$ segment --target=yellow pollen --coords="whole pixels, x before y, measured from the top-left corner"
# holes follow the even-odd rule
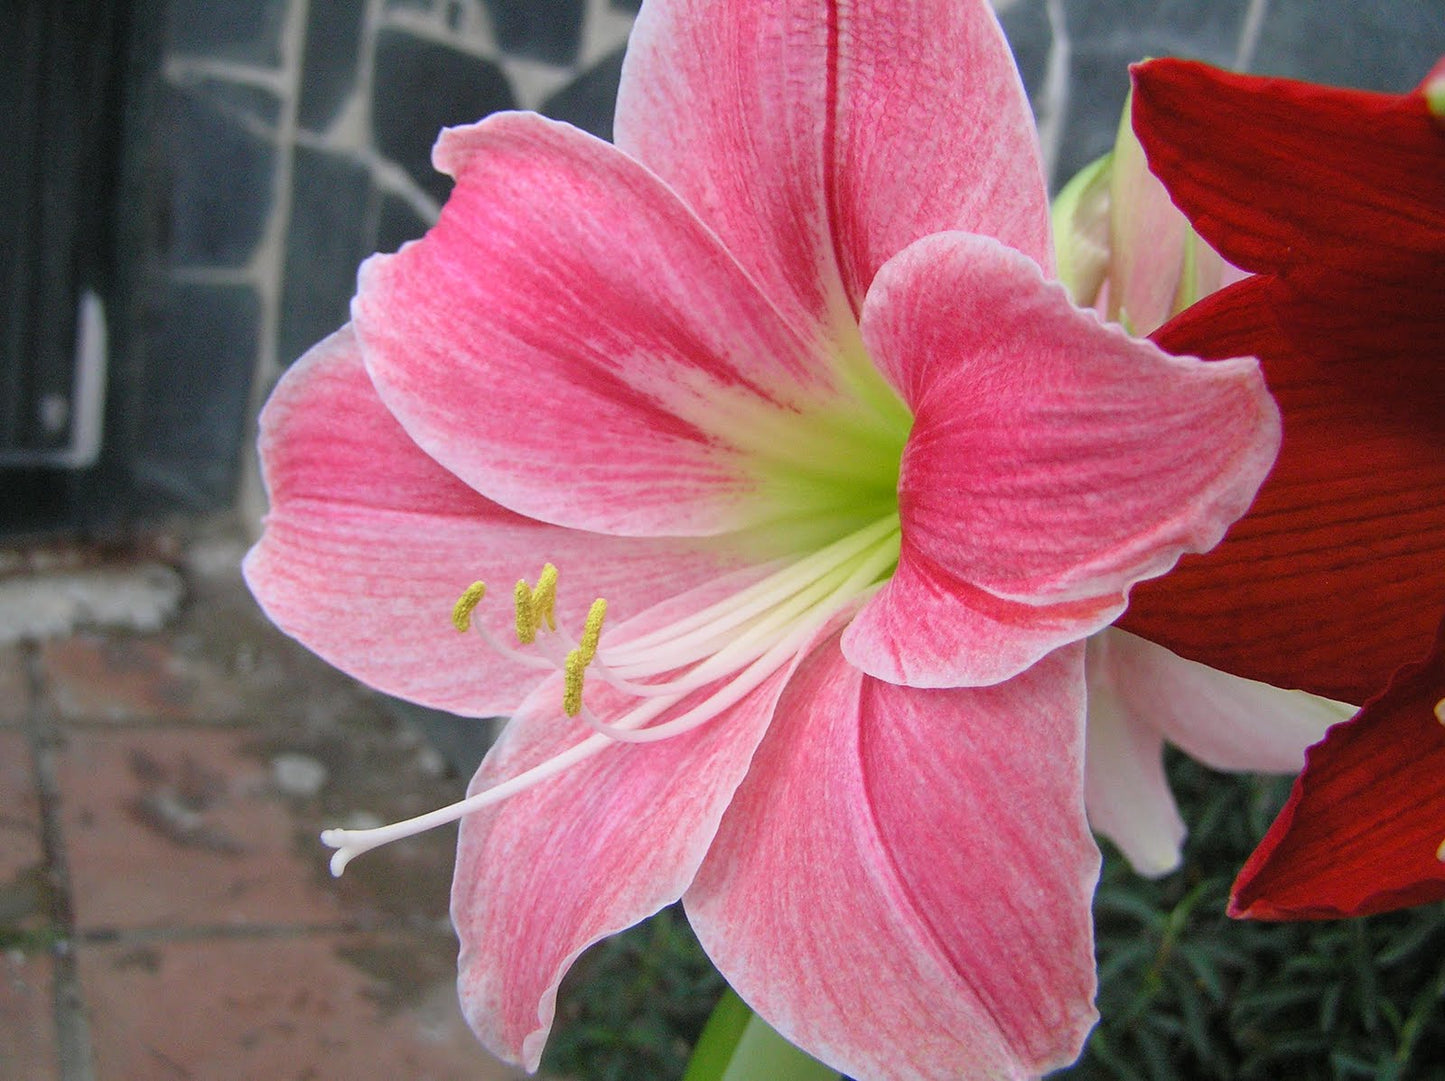
[[[552,563],[546,563],[540,574],[537,587],[531,592],[531,602],[534,614],[534,620],[539,628],[544,620],[549,631],[556,631],[555,606],[558,570]]]
[[[1435,703],[1433,711],[1438,722],[1445,726],[1445,697]]]
[[[591,603],[586,619],[580,641],[580,648],[584,667],[595,658],[598,648],[600,636],[607,609],[607,602],[602,598],[598,598]]]
[[[564,684],[563,709],[567,716],[574,717],[580,712],[582,705],[583,677],[588,660],[584,658],[583,647],[571,649],[566,657],[564,668]]]
[[[486,594],[486,585],[481,581],[475,581],[461,595],[455,603],[452,614],[452,621],[454,626],[459,633],[465,633],[470,629],[472,613]]]
[[[519,580],[514,589],[515,625],[516,638],[520,644],[529,645],[535,642],[537,629],[536,612],[532,603],[532,591],[526,580]]]
[[[519,580],[514,589],[515,622],[517,639],[520,644],[529,645],[535,641],[537,632],[544,628],[552,632],[556,630],[555,604],[558,570],[553,564],[547,562],[542,569],[535,590],[524,580]]]

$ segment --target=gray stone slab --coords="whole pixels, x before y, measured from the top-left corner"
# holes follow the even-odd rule
[[[613,118],[624,52],[619,49],[594,65],[571,83],[544,101],[539,108],[543,114],[575,125],[599,137],[611,141],[613,132]]]
[[[353,0],[308,0],[306,33],[297,119],[303,128],[322,130],[332,122],[354,87],[359,59],[359,51],[365,6]]]
[[[169,47],[174,51],[192,55],[210,56],[267,65],[280,64],[280,40],[288,5],[287,0],[171,0],[166,6]]]
[[[583,0],[484,0],[491,16],[498,45],[504,52],[560,65],[572,64],[579,53],[585,5]]]
[[[383,252],[394,252],[406,242],[421,237],[430,226],[430,222],[424,218],[406,201],[391,195],[383,195],[379,209],[374,249]]]
[[[145,419],[136,426],[135,472],[141,502],[201,512],[226,508],[232,502],[258,342],[259,302],[253,289],[242,286],[172,284],[158,303],[156,336],[147,344],[141,406]]]
[[[450,181],[431,167],[431,149],[441,127],[473,122],[497,110],[515,108],[515,99],[507,79],[496,65],[472,54],[397,30],[385,30],[378,35],[375,60],[376,88],[372,103],[372,123],[376,145],[381,154],[404,168],[415,181],[440,201],[450,188]]]
[[[163,163],[169,215],[169,258],[174,265],[241,266],[249,260],[262,235],[272,206],[272,177],[276,158],[274,145],[257,132],[248,130],[233,104],[248,92],[239,88],[221,91],[214,85],[203,88],[170,90],[165,96],[158,140],[166,153]],[[232,98],[230,106],[217,99],[218,92]]]
[[[292,197],[292,224],[287,236],[277,356],[285,363],[296,359],[311,345],[347,321],[359,262],[371,251],[375,234],[376,200],[369,171],[362,164],[341,155],[299,146],[296,151]]]

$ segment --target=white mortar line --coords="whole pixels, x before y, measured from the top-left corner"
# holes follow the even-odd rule
[[[1052,36],[1045,73],[1035,104],[1035,109],[1044,173],[1052,190],[1067,115],[1070,86],[1071,48],[1065,16],[1061,0],[1046,0],[1046,10]]]
[[[1250,0],[1245,16],[1232,66],[1235,71],[1245,71],[1252,65],[1262,23],[1268,8],[1268,0]]]
[[[281,370],[278,354],[281,292],[284,279],[286,245],[291,221],[301,79],[310,0],[292,0],[281,33],[281,66],[275,75],[280,107],[276,128],[273,206],[267,227],[249,266],[259,302],[258,350],[247,409],[238,506],[244,529],[254,538],[259,535],[260,521],[267,505],[255,450],[259,410]]]

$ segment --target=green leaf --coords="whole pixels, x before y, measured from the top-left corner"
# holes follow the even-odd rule
[[[700,1036],[682,1081],[839,1081],[841,1075],[797,1049],[774,1031],[730,989],[725,992]]]

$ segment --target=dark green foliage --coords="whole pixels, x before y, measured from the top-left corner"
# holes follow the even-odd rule
[[[1071,1081],[1445,1081],[1445,904],[1351,921],[1275,924],[1228,920],[1223,911],[1232,876],[1264,832],[1289,790],[1289,780],[1220,776],[1179,755],[1171,757],[1170,772],[1190,833],[1183,869],[1156,882],[1140,878],[1108,845],[1096,905],[1101,1021],[1077,1066],[1050,1076]],[[697,946],[679,909],[673,909],[587,953],[563,986],[559,1018],[543,1067],[585,1081],[675,1081],[722,985]]]
[[[544,1056],[542,1071],[588,1081],[674,1081],[683,1074],[691,1049],[725,986],[698,944],[679,906],[672,906],[647,921],[590,949],[577,963],[561,985],[556,1024]]]
[[[1191,833],[1182,870],[1153,883],[1132,873],[1123,859],[1109,849],[1095,905],[1102,1019],[1078,1065],[1051,1076],[1072,1081],[1316,1081],[1445,1079],[1445,906],[1437,905],[1360,920],[1277,924],[1229,920],[1223,913],[1231,879],[1286,797],[1290,780],[1223,776],[1176,755],[1169,771]]]

